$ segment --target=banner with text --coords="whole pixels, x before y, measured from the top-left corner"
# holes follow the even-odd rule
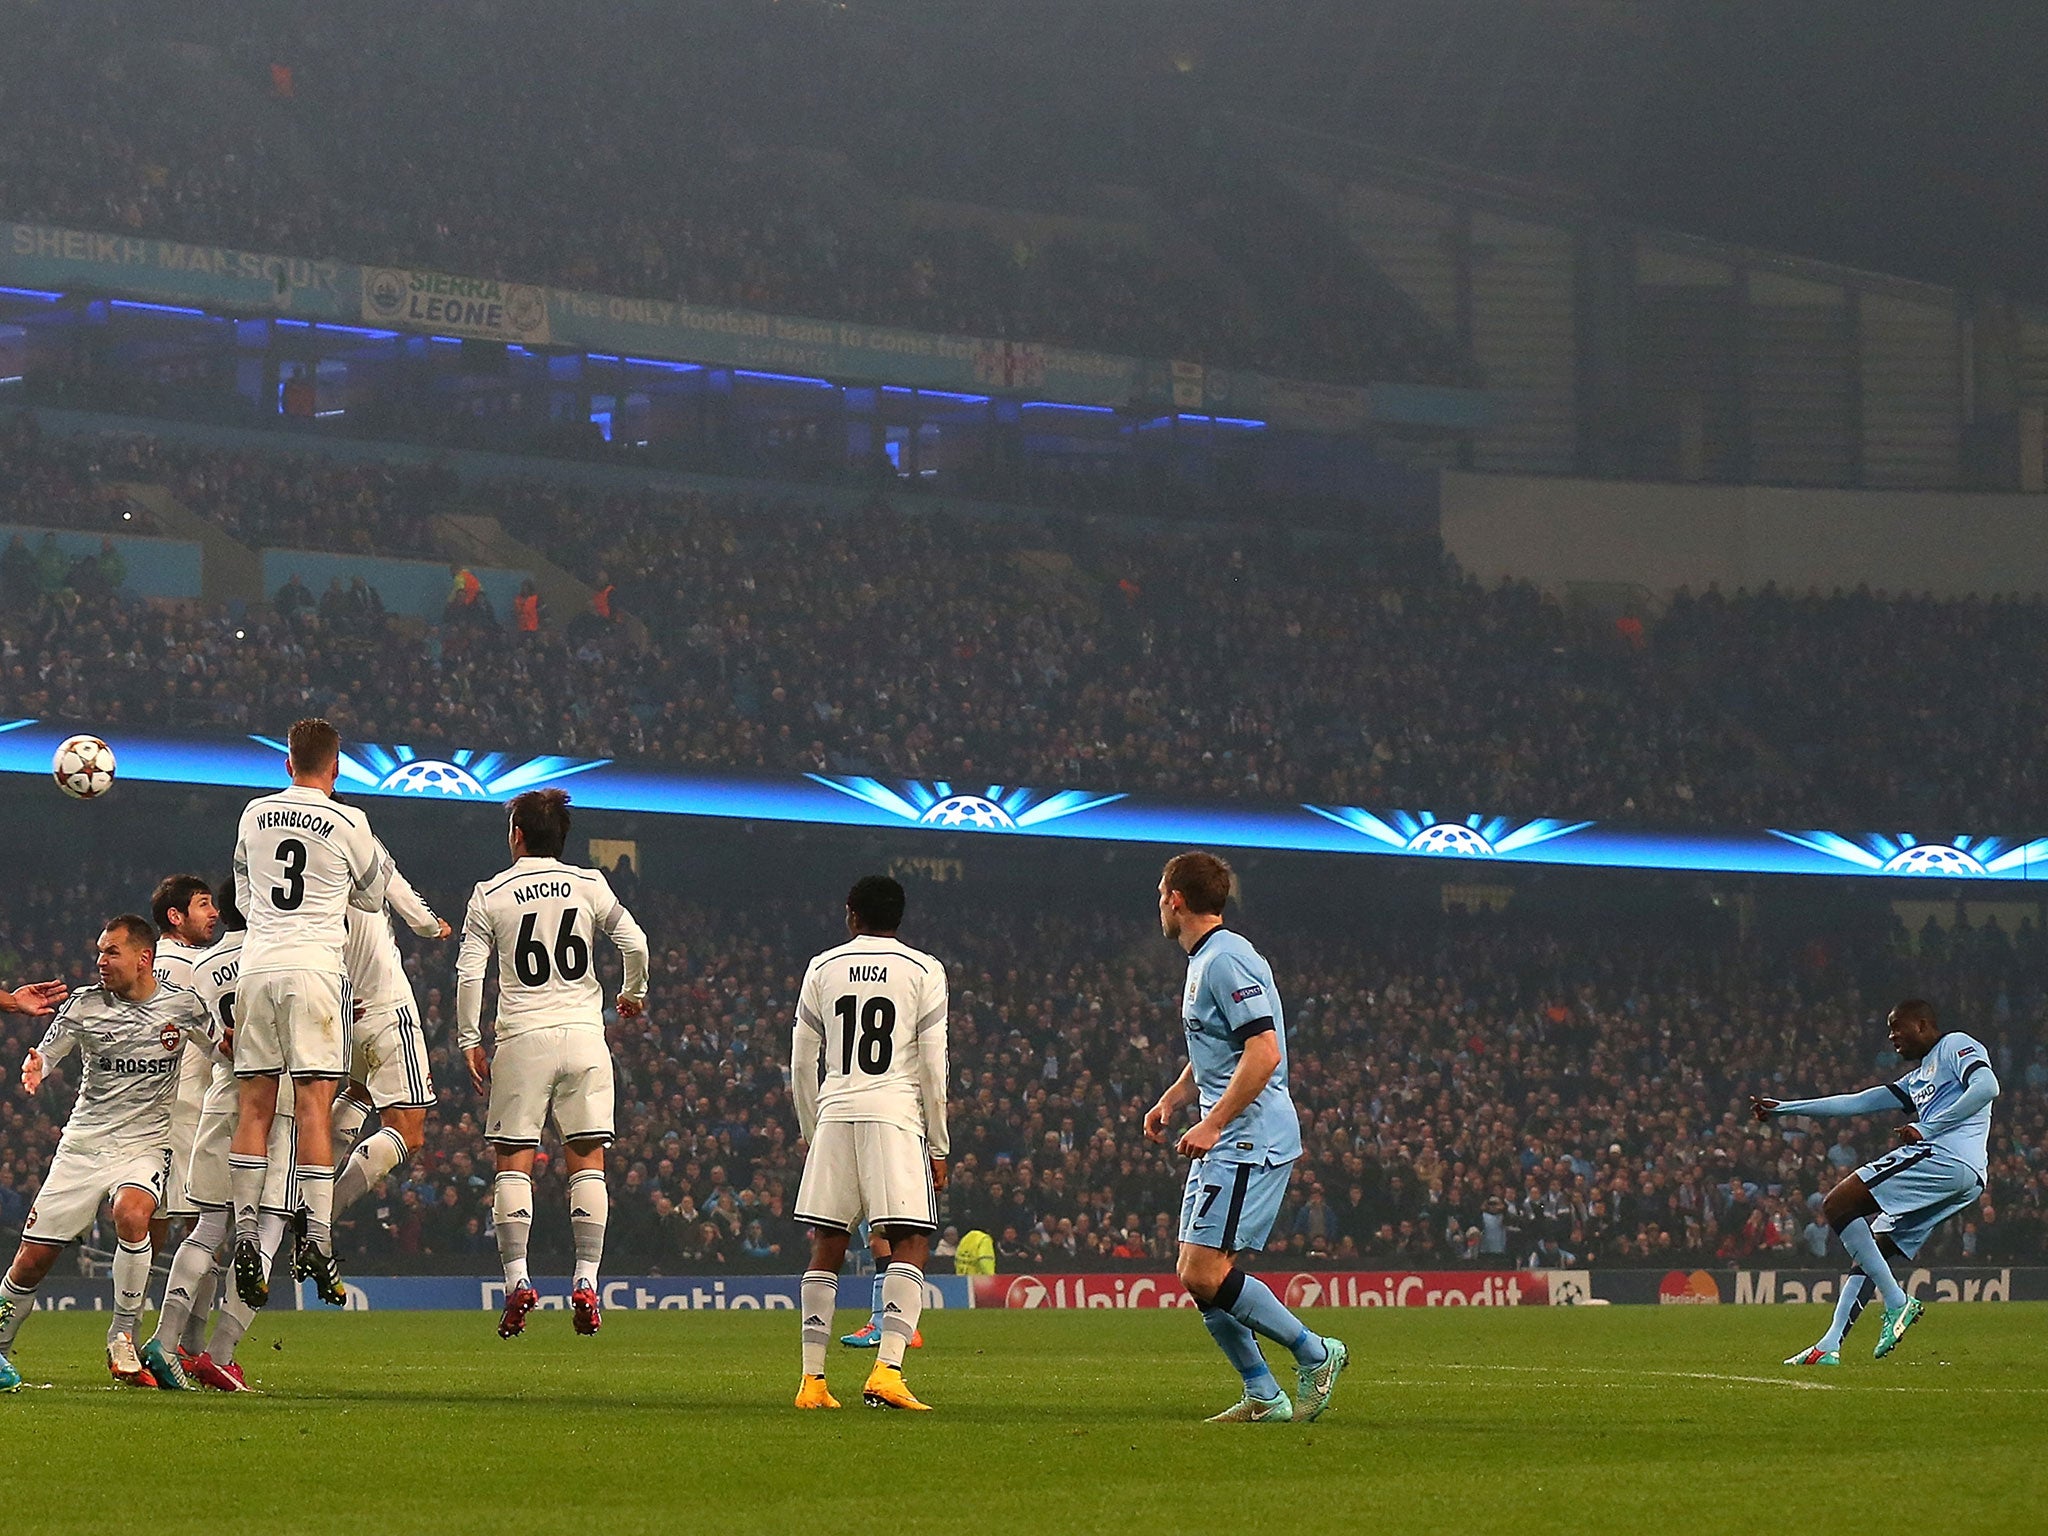
[[[537,286],[399,268],[371,267],[362,269],[361,318],[369,324],[522,345],[545,345],[551,340],[550,310],[545,290]]]
[[[702,1311],[795,1310],[801,1285],[798,1276],[770,1275],[604,1278],[599,1285],[601,1305],[615,1311],[681,1310]],[[349,1277],[347,1311],[405,1311],[450,1310],[496,1312],[504,1307],[505,1287],[501,1276]],[[972,1304],[967,1278],[934,1274],[924,1283],[926,1308],[963,1308]],[[849,1311],[868,1312],[872,1293],[871,1277],[846,1275],[841,1278],[838,1306]],[[572,1283],[570,1277],[533,1277],[544,1310],[567,1310]],[[300,1304],[310,1311],[317,1308],[308,1283],[302,1282]]]
[[[216,307],[224,311],[290,314],[311,319],[348,320],[357,311],[358,270],[349,263],[278,256],[151,237],[118,235],[0,222],[0,281],[67,294],[105,294],[171,305]]]
[[[1260,1272],[1260,1277],[1290,1307],[1414,1307],[1547,1305],[1550,1301],[1549,1272],[1515,1271],[1425,1272],[1326,1272]],[[1194,1301],[1177,1277],[1170,1274],[1033,1274],[973,1277],[973,1304],[978,1308],[1041,1309],[1112,1309],[1193,1307]]]

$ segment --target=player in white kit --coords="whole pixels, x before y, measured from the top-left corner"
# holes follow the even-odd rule
[[[334,1210],[337,1215],[419,1150],[423,1142],[426,1114],[436,1100],[418,1005],[390,924],[394,915],[422,938],[446,939],[451,925],[437,916],[395,867],[387,884],[385,909],[374,913],[350,909],[345,960],[352,1004],[348,1087],[333,1108],[339,1171],[335,1181]],[[379,1129],[357,1145],[356,1137],[371,1110],[379,1116]]]
[[[347,1072],[348,1018],[343,995],[347,909],[381,910],[392,865],[360,810],[332,799],[339,763],[339,736],[324,719],[295,722],[288,734],[288,789],[250,802],[240,820],[234,857],[236,889],[247,923],[237,987],[235,1061],[240,1109],[229,1158],[235,1224],[235,1283],[242,1302],[255,1309],[268,1301],[268,1272],[259,1247],[260,1212],[280,1076],[291,1078],[298,1134],[296,1173],[316,1291],[332,1306],[346,1301],[332,1247],[333,1153],[331,1100]]]
[[[158,933],[154,970],[159,981],[192,990],[195,962],[215,940],[219,918],[209,884],[194,874],[175,874],[160,881],[152,895],[151,911]],[[182,1058],[176,1102],[173,1109],[171,1143],[173,1158],[171,1180],[152,1226],[152,1239],[159,1253],[167,1249],[171,1220],[191,1221],[198,1213],[184,1193],[201,1104],[215,1068],[210,1054],[201,1047],[188,1045]]]
[[[155,1370],[160,1385],[179,1385],[179,1378],[221,1391],[248,1390],[233,1355],[254,1314],[231,1288],[222,1296],[217,1265],[221,1254],[229,1253],[232,1212],[230,1145],[239,1116],[239,1087],[229,1062],[216,1062],[203,1103],[191,1159],[186,1197],[200,1214],[171,1261],[155,1335],[142,1352],[146,1361],[168,1356],[177,1370]],[[281,1083],[270,1135],[258,1243],[267,1272],[296,1210],[295,1130],[289,1081]],[[231,877],[217,895],[220,935],[194,969],[193,990],[225,1031],[232,1031],[245,922],[237,906]],[[220,1295],[220,1316],[208,1333],[214,1296]]]
[[[49,1070],[76,1049],[82,1058],[77,1097],[0,1292],[0,1357],[9,1351],[39,1287],[62,1250],[90,1228],[103,1200],[111,1197],[118,1247],[113,1266],[113,1316],[108,1335],[108,1364],[117,1382],[156,1386],[133,1341],[150,1269],[149,1227],[169,1176],[171,1115],[181,1054],[190,1039],[216,1050],[222,1041],[218,1025],[193,992],[157,980],[152,966],[157,933],[148,918],[124,914],[108,920],[96,943],[99,984],[71,995],[22,1065],[22,1087],[33,1095]],[[9,1366],[0,1376],[20,1383]]]
[[[545,1125],[552,1120],[566,1150],[574,1265],[571,1298],[575,1330],[593,1335],[602,1324],[597,1285],[608,1213],[603,1157],[614,1131],[614,1067],[604,1033],[603,990],[594,970],[594,935],[603,931],[622,953],[623,979],[616,1005],[621,1020],[643,1011],[650,962],[647,938],[600,872],[561,862],[570,827],[569,796],[556,788],[521,793],[510,802],[508,840],[513,866],[475,887],[467,909],[457,965],[457,1030],[477,1092],[490,1085],[486,1133],[495,1153],[494,1220],[507,1289],[500,1337],[517,1336],[539,1299],[528,1274],[527,1250],[533,1211],[532,1171]],[[481,1043],[486,968],[494,955],[499,969],[494,1057]]]
[[[902,885],[883,875],[857,880],[846,898],[847,942],[812,959],[802,982],[793,1034],[791,1081],[800,1127],[809,1146],[795,1207],[795,1218],[813,1228],[811,1264],[801,1280],[802,1371],[797,1408],[836,1408],[823,1374],[839,1279],[850,1235],[863,1217],[890,1242],[890,1261],[883,1277],[882,1332],[877,1361],[862,1390],[867,1406],[925,1411],[902,1377],[902,1359],[918,1325],[923,1299],[923,1269],[937,1224],[936,1191],[946,1183],[947,985],[943,963],[896,938],[906,904]]]

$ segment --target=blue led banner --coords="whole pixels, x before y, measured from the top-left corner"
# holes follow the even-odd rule
[[[1585,868],[2011,881],[2048,879],[2048,837],[1850,832],[1796,827],[1749,830],[1671,830],[1593,822],[1311,805],[1176,802],[1114,792],[885,780],[868,776],[815,774],[772,778],[713,775],[568,756],[351,744],[344,753],[339,787],[345,794],[497,802],[537,786],[567,784],[578,806],[596,810],[930,832],[1438,859],[1473,865],[1504,863]],[[122,780],[267,790],[283,782],[284,743],[273,737],[177,738],[111,734]],[[76,726],[19,719],[0,723],[0,772],[48,776],[55,747]]]

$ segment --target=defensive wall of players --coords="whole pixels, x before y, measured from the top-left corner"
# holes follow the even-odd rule
[[[1818,1269],[1642,1270],[1301,1271],[1261,1273],[1289,1307],[1306,1308],[1622,1305],[1771,1305],[1832,1304],[1843,1275]],[[925,1309],[1139,1309],[1192,1307],[1187,1290],[1172,1273],[1061,1273],[926,1276]],[[681,1310],[704,1311],[795,1310],[800,1283],[794,1275],[724,1275],[607,1279],[600,1285],[602,1304],[611,1311]],[[348,1278],[348,1310],[499,1312],[505,1301],[501,1275]],[[1938,1267],[1914,1268],[1900,1276],[1908,1293],[1931,1302],[1976,1301],[1992,1303],[2048,1300],[2048,1267]],[[108,1305],[104,1280],[51,1278],[37,1292],[37,1309],[100,1311]],[[840,1278],[839,1308],[864,1312],[871,1303],[870,1277],[847,1274]],[[568,1308],[569,1277],[533,1277],[544,1310]],[[317,1308],[304,1282],[274,1299],[273,1307]]]

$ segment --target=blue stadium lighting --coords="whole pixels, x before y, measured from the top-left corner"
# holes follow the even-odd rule
[[[1319,805],[1180,802],[1109,792],[817,774],[771,778],[695,773],[649,764],[463,749],[434,753],[408,745],[350,743],[340,770],[348,793],[487,802],[574,777],[577,803],[592,810],[951,835],[1047,838],[1165,847],[1208,846],[1330,855],[1446,860],[1460,864],[1766,875],[1956,882],[2048,881],[2048,839],[1969,835],[1937,840],[1895,832],[1658,829],[1588,821]],[[179,738],[122,734],[113,737],[125,782],[262,791],[283,782],[284,745],[271,737]],[[0,772],[47,778],[52,752],[76,723],[0,720]]]
[[[819,378],[749,370],[734,369],[734,377],[828,389],[837,388],[830,381]]]
[[[161,313],[192,317],[207,318],[206,312],[202,309],[149,302],[116,299],[110,301],[112,308],[120,309]]]
[[[276,326],[302,329],[311,329],[313,323],[304,320],[280,317],[273,322]]]
[[[680,373],[703,372],[702,365],[697,364],[635,357],[628,357],[623,360],[627,365]]]
[[[61,292],[9,286],[0,286],[0,295],[33,299],[46,302],[54,302],[62,299],[66,296]]]
[[[450,336],[434,335],[429,338],[431,344],[461,346],[462,338]]]
[[[885,394],[909,395],[974,404],[988,404],[990,397],[986,395],[969,394],[936,389],[885,385],[881,391]]]
[[[1264,420],[1246,418],[1218,417],[1211,418],[1216,425],[1234,427],[1246,430],[1265,430],[1269,424]]]
[[[394,331],[323,322],[316,325],[314,329],[324,332],[333,332],[380,340],[395,339],[402,333]]]
[[[618,355],[589,353],[585,355],[590,362],[620,363],[621,359]]]

